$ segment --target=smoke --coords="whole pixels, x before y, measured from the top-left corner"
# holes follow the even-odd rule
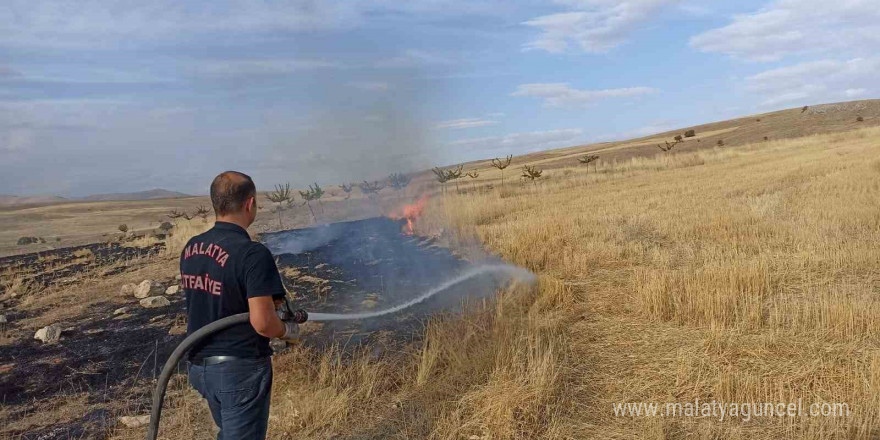
[[[315,227],[263,234],[262,238],[268,248],[274,255],[285,254],[297,254],[310,251],[326,245],[337,238],[343,233],[344,229],[339,223],[335,223],[316,226]]]
[[[425,122],[428,118],[422,114],[424,104],[429,98],[424,90],[431,89],[433,96],[442,81],[432,80],[430,85],[418,77],[418,71],[412,71],[407,75],[371,76],[369,81],[349,81],[337,78],[315,78],[312,90],[303,105],[313,109],[296,121],[297,130],[280,132],[278,137],[271,139],[266,159],[259,164],[258,176],[276,181],[289,181],[296,186],[303,186],[314,181],[330,184],[381,179],[393,172],[407,172],[428,167],[438,159],[436,151],[430,148],[429,128]]]

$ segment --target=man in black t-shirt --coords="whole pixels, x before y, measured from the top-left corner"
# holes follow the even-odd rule
[[[246,229],[255,219],[257,208],[255,185],[248,175],[229,170],[217,176],[211,184],[210,193],[217,220],[212,229],[189,240],[180,257],[181,283],[186,296],[189,335],[214,321],[236,314],[248,312],[250,321],[213,334],[189,352],[189,380],[196,390],[207,400],[214,420],[219,428],[218,439],[264,439],[267,427],[272,379],[269,339],[274,337],[288,339],[297,335],[296,323],[282,321],[275,312],[275,301],[284,299],[285,293],[274,259],[268,249],[260,243],[251,241]]]

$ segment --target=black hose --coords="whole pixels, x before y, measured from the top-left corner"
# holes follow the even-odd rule
[[[175,371],[177,365],[185,353],[197,343],[212,334],[238,324],[249,322],[249,313],[242,313],[220,319],[209,324],[194,332],[180,343],[167,360],[159,377],[153,396],[152,406],[150,420],[146,438],[148,440],[155,440],[157,437],[160,418],[165,394],[168,383],[172,375]]]

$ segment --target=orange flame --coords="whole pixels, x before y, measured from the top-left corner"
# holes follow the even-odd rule
[[[426,206],[429,198],[427,194],[421,196],[418,200],[411,204],[407,204],[394,210],[394,211],[387,216],[394,220],[406,220],[406,224],[402,228],[402,232],[406,235],[414,235],[414,222],[421,216],[422,212]]]

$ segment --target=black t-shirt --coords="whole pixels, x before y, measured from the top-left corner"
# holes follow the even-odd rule
[[[269,250],[262,244],[251,240],[245,229],[231,223],[217,221],[212,229],[189,240],[180,257],[181,283],[185,294],[188,319],[187,335],[212,322],[225,317],[249,311],[247,299],[260,296],[284,297],[285,293],[275,262]],[[196,360],[206,357],[223,355],[251,358],[270,356],[269,339],[258,334],[249,323],[243,323],[211,335],[191,350],[188,358]]]

